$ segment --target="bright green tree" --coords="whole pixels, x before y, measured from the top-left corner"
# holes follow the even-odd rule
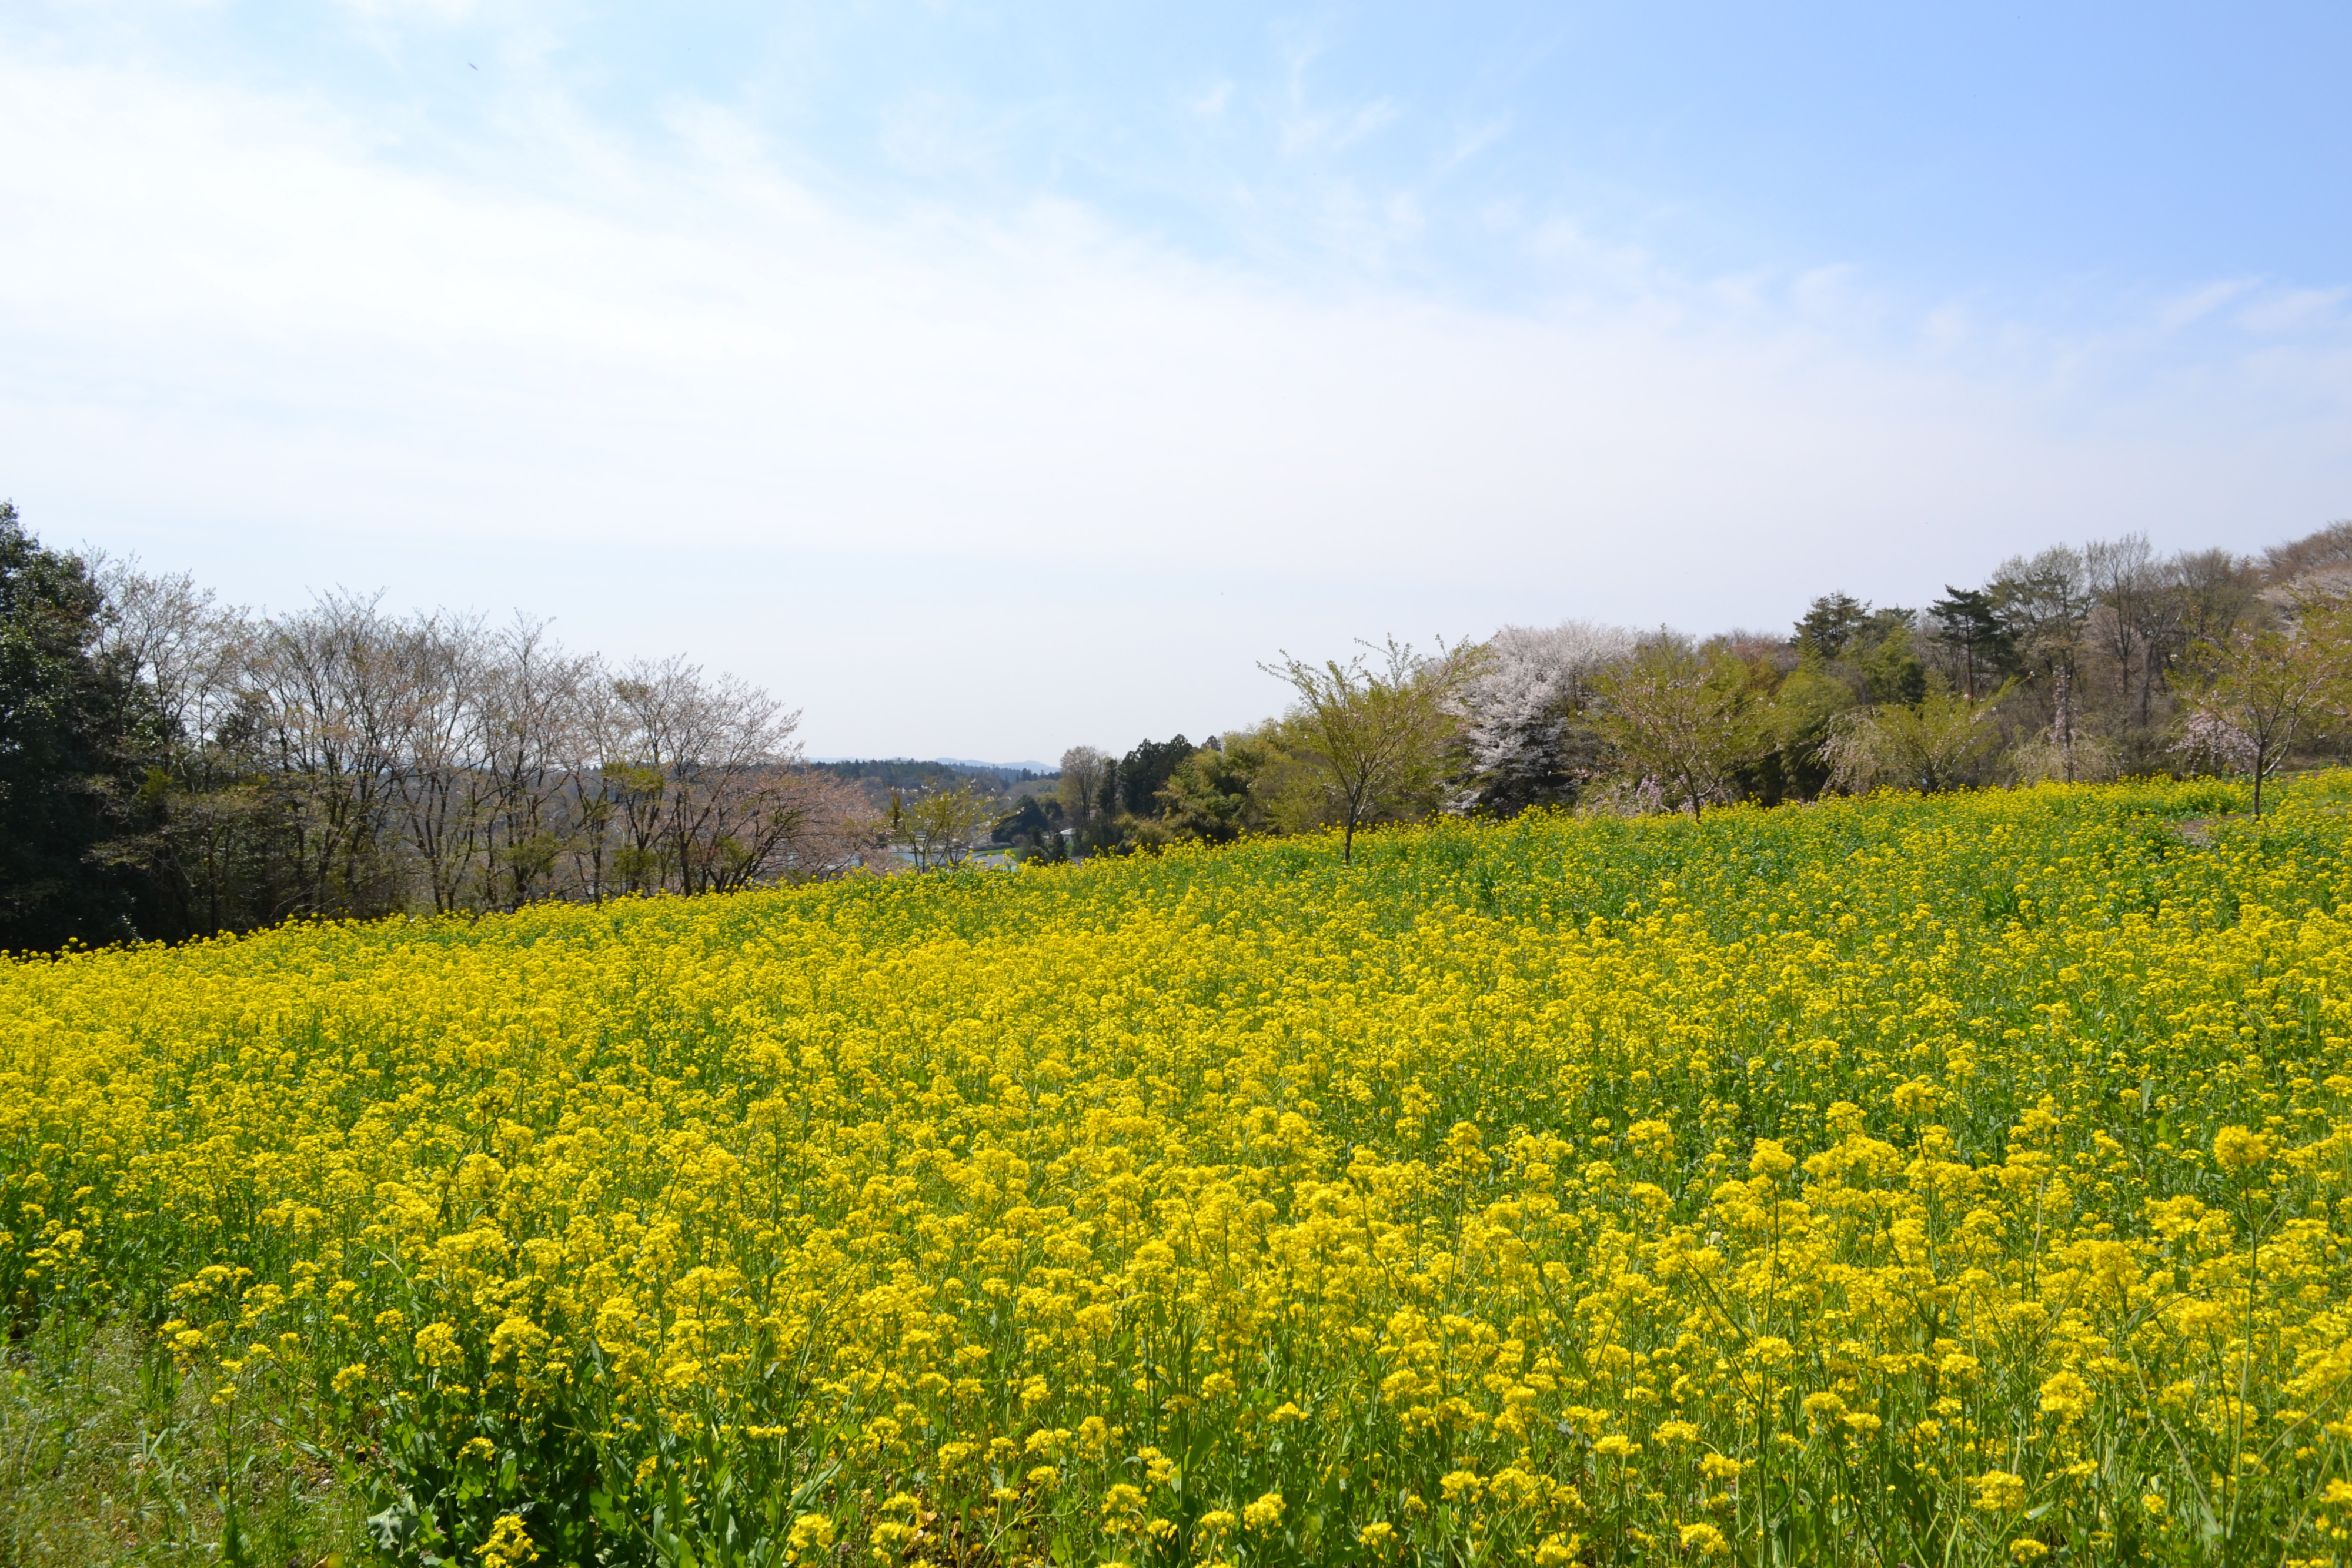
[[[1454,727],[1451,701],[1471,672],[1471,659],[1441,644],[1435,656],[1424,656],[1391,637],[1381,645],[1364,644],[1376,659],[1328,660],[1318,665],[1285,653],[1279,662],[1260,666],[1291,685],[1297,699],[1283,725],[1286,749],[1308,766],[1328,820],[1342,830],[1343,862],[1352,863],[1352,840],[1360,828],[1375,821],[1407,818],[1434,810],[1446,771],[1446,747]]]
[[[1680,634],[1662,633],[1644,639],[1627,658],[1603,671],[1594,682],[1600,700],[1593,721],[1632,776],[1654,781],[1666,803],[1699,817],[1704,802],[1729,800],[1738,793],[1738,773],[1769,746],[1762,708],[1747,666],[1733,652],[1721,646],[1697,647]]]

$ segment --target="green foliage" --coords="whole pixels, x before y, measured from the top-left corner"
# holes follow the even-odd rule
[[[1191,753],[1171,772],[1159,796],[1164,807],[1163,828],[1171,837],[1225,844],[1245,836],[1273,831],[1283,821],[1284,784],[1296,779],[1298,767],[1280,745],[1278,726],[1267,725],[1255,731],[1228,734]]]
[[[1876,705],[1910,706],[1917,703],[1928,694],[1928,673],[1916,648],[1908,624],[1909,612],[1893,611],[1880,612],[1882,616],[1902,618],[1885,626],[1883,633],[1864,643],[1852,659],[1861,676],[1869,700]]]
[[[1808,799],[1819,794],[1830,781],[1832,764],[1824,749],[1837,720],[1858,706],[1852,685],[1831,672],[1819,659],[1808,659],[1781,679],[1759,718],[1768,748],[1760,760],[1769,768],[1759,779],[1759,794],[1769,804],[1791,798]]]
[[[1644,641],[1632,655],[1601,674],[1595,684],[1603,706],[1594,717],[1596,727],[1619,755],[1627,775],[1654,782],[1666,806],[1687,810],[1696,818],[1706,803],[1723,803],[1737,798],[1741,772],[1763,753],[1767,742],[1766,716],[1748,666],[1720,643],[1696,648],[1685,639],[1663,634]]]
[[[992,813],[989,802],[969,785],[892,800],[890,820],[894,840],[910,850],[918,872],[961,867],[974,852]]]
[[[134,689],[128,679],[96,655],[103,599],[80,559],[43,548],[23,527],[13,505],[0,501],[0,950],[52,949],[70,941],[102,943],[133,936],[134,905],[129,881],[110,864],[105,851],[122,831],[119,799],[136,790],[129,757]]]
[[[1817,597],[1795,627],[1792,641],[1801,654],[1827,663],[1840,658],[1861,638],[1870,621],[1870,606],[1841,591]]]
[[[1927,613],[1939,636],[1959,655],[1961,694],[1973,699],[2017,672],[2017,653],[2014,637],[2000,614],[2000,605],[1992,594],[1985,591],[1955,588],[1948,584],[1945,598],[1931,602]]]
[[[1369,662],[1361,655],[1316,664],[1288,655],[1265,669],[1290,685],[1297,699],[1283,721],[1284,750],[1305,765],[1294,789],[1286,789],[1283,802],[1296,820],[1301,801],[1312,800],[1320,819],[1339,825],[1343,862],[1351,859],[1355,833],[1371,823],[1421,817],[1435,810],[1446,780],[1453,698],[1476,664],[1477,651],[1459,648],[1426,657],[1391,637],[1380,646],[1365,645],[1377,658]]]
[[[1175,769],[1197,749],[1181,733],[1164,742],[1143,741],[1119,759],[1117,773],[1119,804],[1126,813],[1138,818],[1156,816],[1162,807],[1160,796]]]
[[[1066,858],[1066,846],[1059,830],[1062,815],[1058,800],[1032,794],[1022,797],[1017,807],[997,821],[990,832],[992,842],[1011,849],[1021,862],[1055,862]]]
[[[1937,685],[1909,704],[1885,703],[1847,715],[1827,747],[1836,784],[1857,794],[1884,787],[1937,792],[1980,782],[1983,767],[2002,738],[1994,719],[1998,695],[1980,703]]]

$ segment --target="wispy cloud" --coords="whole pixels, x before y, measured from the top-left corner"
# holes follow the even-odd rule
[[[2156,319],[2164,328],[2176,329],[2194,324],[2232,300],[2239,298],[2259,286],[2259,280],[2252,278],[2221,279],[2201,286],[2160,304],[2155,313]]]
[[[1831,580],[1869,593],[1910,593],[2053,537],[2132,527],[2170,540],[2251,545],[2346,509],[2352,441],[2306,436],[2352,412],[2339,290],[2150,302],[2137,330],[2054,340],[1965,303],[1911,312],[1854,267],[1689,276],[1638,246],[1553,220],[1527,235],[1556,284],[1527,308],[1481,308],[1369,273],[1266,274],[1188,256],[1066,199],[854,214],[794,173],[790,150],[728,110],[680,102],[657,145],[618,136],[556,94],[506,104],[507,140],[478,172],[390,159],[363,115],[161,72],[0,63],[0,197],[16,230],[0,267],[0,485],[167,548],[176,536],[212,576],[283,570],[243,542],[298,539],[351,577],[400,541],[452,562],[490,540],[550,571],[574,556],[625,560],[636,633],[688,647],[733,638],[737,661],[806,702],[829,750],[920,743],[851,724],[877,682],[929,680],[938,747],[1047,750],[1070,703],[1109,712],[1139,676],[1089,672],[1009,713],[997,673],[944,652],[999,614],[941,588],[892,644],[873,622],[788,585],[796,571],[863,599],[911,580],[984,582],[1011,551],[1066,616],[1108,616],[1102,635],[1176,646],[1203,675],[1183,700],[1245,719],[1256,655],[1381,629],[1462,631],[1578,613],[1703,625],[1777,619]],[[2152,344],[2228,305],[2260,345],[2207,352],[2187,375]],[[1368,229],[1407,235],[1430,220],[1412,190],[1347,193]],[[448,580],[436,598],[495,604],[534,601],[530,568]],[[924,156],[985,155],[954,109],[922,111]],[[735,612],[763,571],[797,608],[787,624]],[[1380,117],[1357,104],[1316,135],[1370,134]],[[710,580],[713,557],[768,564]]]
[[[2342,325],[2346,322],[2345,303],[2352,298],[2352,287],[2323,289],[2297,288],[2280,289],[2252,298],[2236,315],[2237,321],[2250,331],[2266,335],[2289,334],[2311,329]]]
[[[1223,115],[1234,98],[1234,85],[1230,79],[1220,79],[1202,88],[1184,100],[1185,107],[1193,114],[1205,119],[1214,119]]]

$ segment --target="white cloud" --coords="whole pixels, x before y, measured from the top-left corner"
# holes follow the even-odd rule
[[[1500,313],[1345,278],[1282,283],[1182,259],[1062,203],[988,217],[941,207],[884,222],[851,218],[788,177],[759,136],[720,110],[681,106],[665,152],[624,146],[552,104],[471,176],[391,160],[375,129],[312,101],[261,99],[159,75],[0,64],[0,482],[41,526],[134,546],[249,599],[379,580],[424,601],[562,610],[581,642],[693,648],[806,702],[816,748],[1018,756],[1256,716],[1273,702],[1252,662],[1279,643],[1310,653],[1360,632],[1463,632],[1573,615],[1700,625],[1780,621],[1826,587],[1913,598],[2057,536],[2146,528],[2166,542],[2255,546],[2352,508],[2351,366],[2335,338],[2293,338],[2335,308],[2282,298],[2261,359],[2152,365],[2135,343],[2000,341],[1971,369],[1968,315],[1930,318],[1936,358],[1878,339],[1888,308],[1849,268],[1679,283],[1640,250],[1553,225],[1539,236],[1567,281],[1542,309]]]
[[[1215,119],[1222,116],[1233,99],[1235,85],[1229,79],[1218,79],[1185,101],[1185,106],[1191,112],[1203,119]]]
[[[2202,286],[2161,305],[2156,312],[2156,319],[2164,328],[2177,329],[2204,319],[2221,307],[2259,287],[2259,280],[2252,278],[2221,279]]]
[[[2324,289],[2278,289],[2256,298],[2236,315],[2240,324],[2251,331],[2271,336],[2336,324],[2342,319],[2341,307],[2352,297],[2352,287]]]

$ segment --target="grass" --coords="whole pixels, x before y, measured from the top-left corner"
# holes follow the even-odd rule
[[[336,1568],[367,1555],[359,1493],[306,1433],[287,1429],[279,1411],[262,1406],[216,1408],[202,1378],[182,1374],[152,1333],[122,1314],[96,1326],[61,1313],[8,1348],[0,1375],[0,1568],[94,1568],[98,1565],[220,1563],[261,1568]]]

